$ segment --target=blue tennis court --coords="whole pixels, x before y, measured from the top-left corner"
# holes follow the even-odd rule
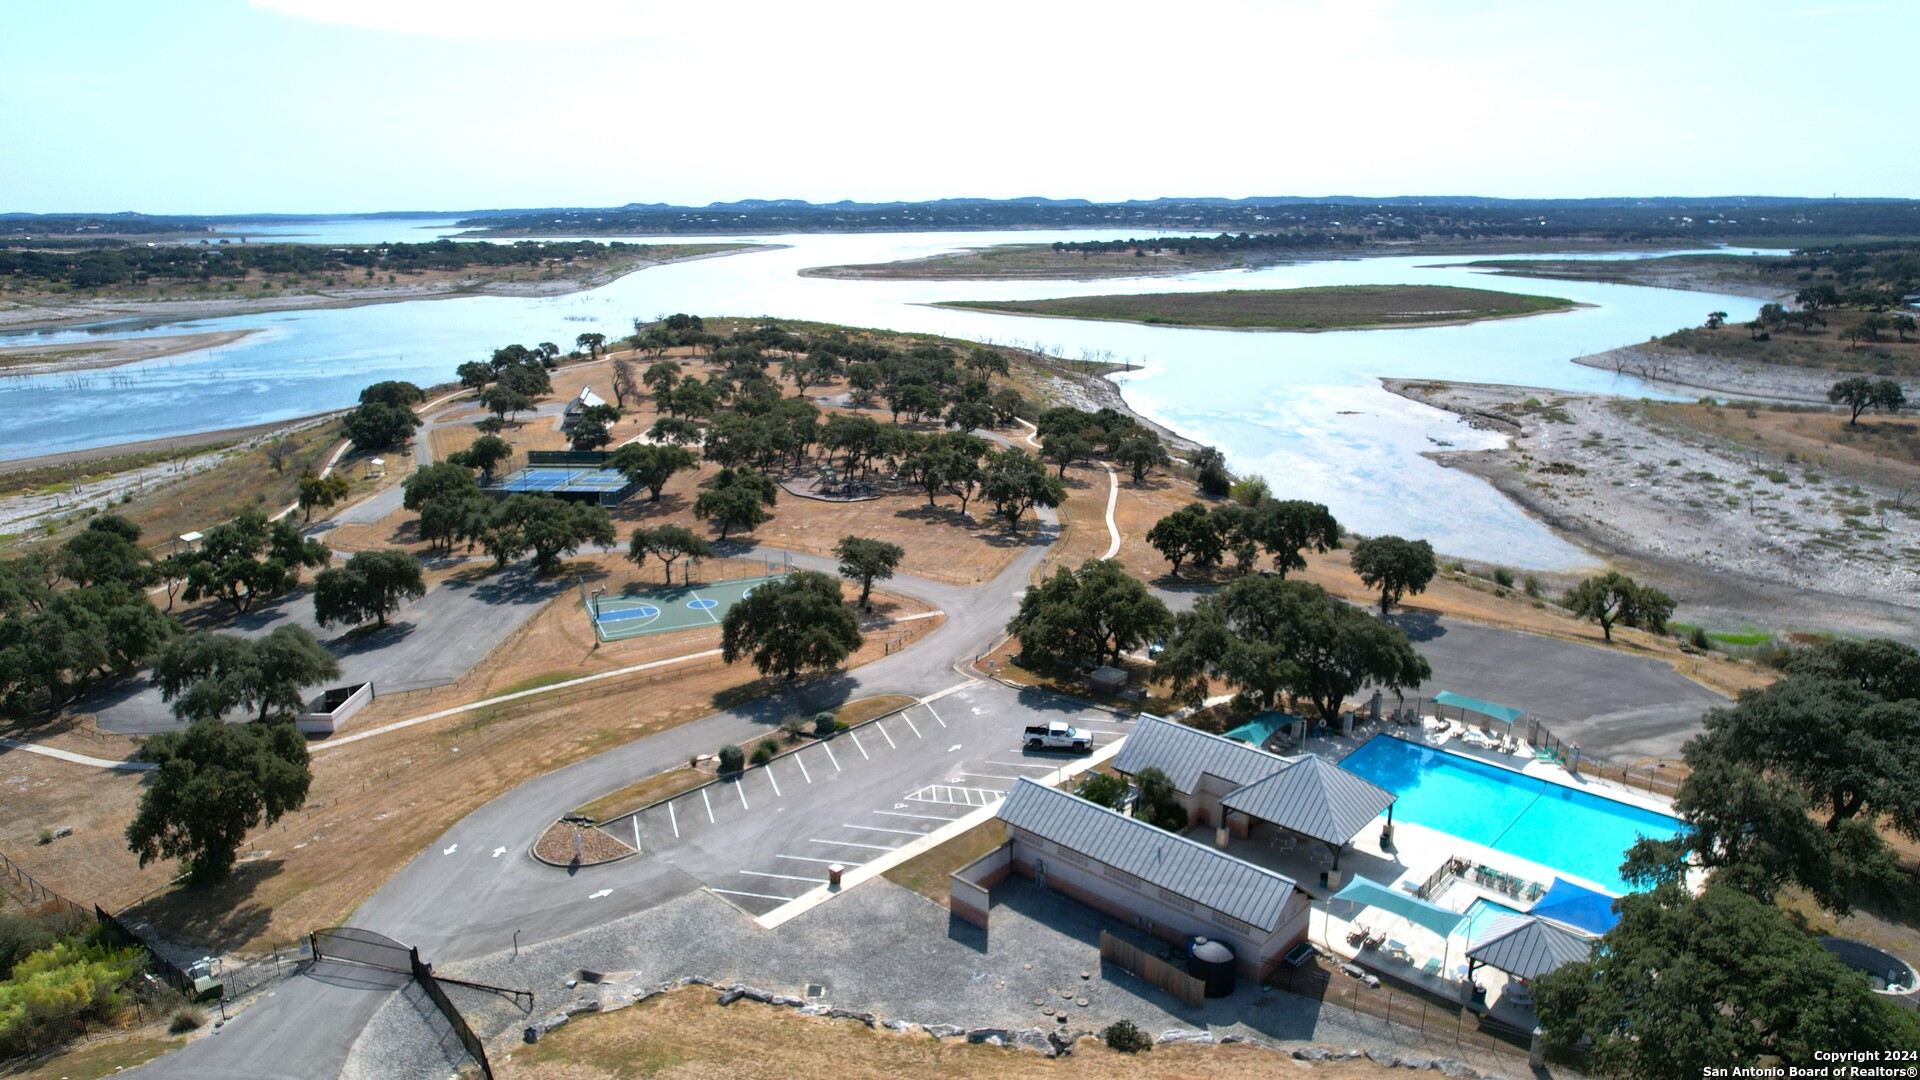
[[[645,635],[720,625],[728,609],[751,593],[753,588],[779,577],[773,576],[658,588],[594,598],[588,602],[597,635],[601,641],[617,641]]]
[[[604,503],[617,503],[630,494],[636,485],[627,476],[616,470],[587,466],[549,465],[529,465],[503,477],[490,490],[511,493],[523,492],[594,498]]]

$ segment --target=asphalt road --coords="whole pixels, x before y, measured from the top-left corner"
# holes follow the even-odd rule
[[[1062,762],[1024,753],[1016,729],[1051,719],[1101,717],[1095,710],[963,675],[954,669],[1000,639],[1034,565],[1052,543],[1052,525],[1032,532],[1033,541],[993,583],[972,588],[898,576],[887,587],[941,607],[948,618],[912,648],[866,666],[698,720],[554,771],[498,796],[460,821],[397,873],[349,921],[419,947],[428,960],[458,961],[547,940],[653,908],[704,886],[756,915],[814,887],[826,858],[851,864],[877,858],[1004,790],[1017,775],[1043,775]],[[1439,620],[1410,628],[1436,671],[1431,690],[1447,688],[1553,715],[1556,733],[1594,749],[1677,744],[1702,709],[1721,700],[1657,663],[1545,638]],[[835,738],[729,783],[686,795],[640,819],[643,856],[570,872],[533,861],[529,848],[546,826],[570,808],[729,743],[747,745],[791,719],[855,698],[894,692],[930,697],[965,680],[968,685],[895,718]],[[223,1032],[143,1067],[155,1076],[335,1076],[355,1036],[391,989],[370,985],[345,1002],[339,985],[304,976],[287,981]],[[1125,722],[1108,717],[1092,723],[1106,740],[1125,730]],[[832,570],[831,560],[795,555],[796,566]]]

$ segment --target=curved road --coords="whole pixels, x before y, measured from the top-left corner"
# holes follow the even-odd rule
[[[1034,567],[1051,547],[1058,526],[1049,519],[1030,533],[1028,547],[995,579],[981,586],[957,586],[902,575],[889,582],[889,589],[939,606],[947,620],[910,649],[783,695],[712,715],[556,770],[497,797],[453,826],[361,906],[351,922],[419,947],[428,960],[450,961],[504,951],[518,935],[522,947],[643,911],[701,887],[700,882],[661,858],[635,858],[596,869],[593,884],[612,891],[589,895],[556,869],[535,863],[526,852],[558,813],[639,778],[661,772],[726,742],[745,744],[782,720],[856,697],[893,693],[925,697],[974,676],[956,671],[1002,636]],[[1640,738],[1655,728],[1676,740],[1705,708],[1725,701],[1656,663],[1565,642],[1443,620],[1408,627],[1434,666],[1435,684],[1554,714],[1602,736],[1618,721]],[[337,1077],[356,1036],[389,995],[392,981],[323,964],[283,983],[217,1032],[143,1067],[149,1075],[239,1079]],[[796,566],[833,571],[828,559],[794,554]],[[1042,708],[1007,692],[1009,708],[1029,708],[1043,721]],[[1190,605],[1191,593],[1167,598]]]

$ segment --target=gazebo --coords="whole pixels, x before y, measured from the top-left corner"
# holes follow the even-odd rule
[[[1522,980],[1535,980],[1569,963],[1588,960],[1593,946],[1593,939],[1529,915],[1501,917],[1493,921],[1483,935],[1468,947],[1468,982],[1479,966],[1490,966]]]
[[[1332,869],[1338,870],[1340,852],[1384,810],[1387,815],[1387,828],[1392,829],[1392,805],[1398,796],[1313,753],[1295,760],[1287,768],[1231,792],[1220,801],[1223,809],[1239,812],[1328,845],[1333,854]]]

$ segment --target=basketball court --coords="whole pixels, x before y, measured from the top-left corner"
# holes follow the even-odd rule
[[[753,588],[784,576],[777,574],[773,576],[655,588],[637,592],[589,597],[587,601],[597,636],[603,641],[618,641],[646,635],[710,626],[720,626],[728,609],[752,593]]]

